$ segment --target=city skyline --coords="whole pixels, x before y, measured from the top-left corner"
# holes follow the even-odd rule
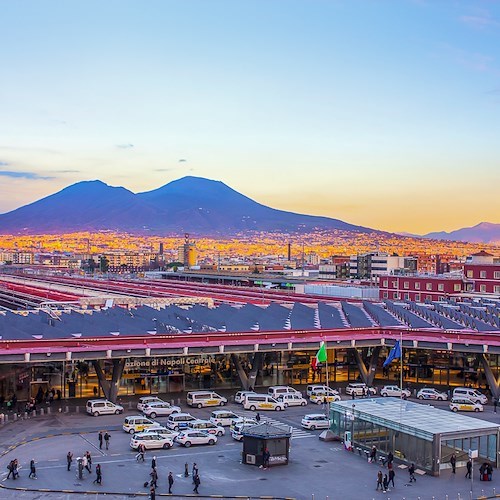
[[[131,1],[70,3],[33,2],[1,2],[5,42],[0,49],[4,77],[0,81],[0,214],[25,205],[78,181],[96,179],[137,192],[146,191],[189,174],[221,181],[257,201],[273,208],[340,219],[350,223],[394,232],[406,231],[418,234],[473,226],[483,221],[500,223],[498,188],[500,181],[498,129],[500,124],[500,16],[498,4],[486,2],[438,4],[422,1],[391,3],[301,1],[279,2],[149,2],[143,5]]]

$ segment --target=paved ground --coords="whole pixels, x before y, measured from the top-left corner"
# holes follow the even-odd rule
[[[290,408],[283,412],[260,413],[265,417],[290,425],[294,428],[289,465],[264,470],[240,463],[242,445],[226,435],[214,446],[194,447],[187,449],[176,446],[172,449],[146,453],[146,463],[137,463],[129,446],[130,436],[121,430],[123,416],[90,417],[84,414],[59,413],[8,424],[0,429],[0,445],[5,453],[0,460],[0,485],[14,487],[107,492],[106,498],[113,500],[125,498],[124,494],[144,495],[147,491],[142,485],[148,478],[153,453],[157,456],[160,479],[158,491],[163,494],[168,491],[166,478],[170,470],[175,474],[174,492],[179,495],[192,494],[191,478],[183,478],[184,463],[198,462],[202,484],[199,490],[202,495],[293,497],[297,499],[341,499],[345,500],[398,499],[448,499],[469,499],[471,483],[464,478],[466,470],[458,469],[456,476],[446,472],[439,478],[420,476],[414,484],[407,483],[408,473],[396,468],[396,488],[385,494],[375,491],[377,466],[368,464],[364,457],[344,451],[339,444],[325,443],[318,439],[319,431],[311,432],[300,429],[300,420],[304,414],[318,412],[318,406],[312,404],[306,408]],[[103,472],[103,483],[101,487],[91,484],[96,475],[86,473],[82,481],[77,479],[75,468],[69,473],[66,469],[66,453],[70,450],[77,456],[89,450],[93,457],[94,465],[100,462]],[[75,496],[68,493],[33,492],[0,489],[0,499],[69,499]],[[494,487],[500,492],[500,477],[495,469],[492,483],[484,483],[477,481],[473,484],[473,497],[494,494]],[[17,457],[22,465],[21,476],[18,480],[6,479],[8,461]],[[112,434],[110,451],[98,449],[97,432],[103,428]],[[38,480],[27,479],[30,458],[36,459]],[[500,417],[489,407],[481,417],[499,423]],[[209,417],[210,409],[190,409],[191,414],[202,417]],[[231,409],[246,413],[239,405],[228,405]],[[27,441],[10,451],[9,445]],[[125,414],[136,414],[135,410],[127,410]],[[95,492],[84,496],[96,497]]]

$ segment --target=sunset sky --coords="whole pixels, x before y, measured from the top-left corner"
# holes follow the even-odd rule
[[[138,192],[149,190],[188,174],[221,180],[243,194],[274,208],[338,218],[356,224],[387,230],[420,233],[464,227],[484,221],[500,223],[500,3],[491,1],[444,1],[224,0],[148,0],[22,1],[0,0],[0,214],[41,198],[81,180],[97,179]]]

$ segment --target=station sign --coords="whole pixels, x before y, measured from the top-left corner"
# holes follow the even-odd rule
[[[166,368],[180,367],[185,365],[196,366],[209,366],[217,361],[214,355],[207,355],[205,356],[191,356],[169,357],[145,359],[135,359],[127,360],[124,368],[129,369],[154,368],[161,367],[168,367]]]

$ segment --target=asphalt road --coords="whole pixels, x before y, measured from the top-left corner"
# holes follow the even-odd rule
[[[124,494],[143,494],[147,491],[143,484],[149,477],[152,456],[156,454],[159,474],[158,493],[167,493],[167,473],[172,470],[175,478],[174,493],[180,495],[193,494],[192,479],[183,477],[184,464],[197,462],[201,479],[200,493],[204,495],[292,497],[298,499],[321,499],[370,500],[374,498],[387,499],[445,499],[470,498],[471,483],[464,478],[465,470],[458,469],[456,476],[444,471],[441,477],[419,476],[416,483],[409,484],[407,471],[396,468],[396,488],[385,494],[375,490],[378,466],[367,463],[365,457],[344,451],[340,444],[323,442],[318,439],[320,431],[305,431],[299,427],[303,414],[321,412],[321,406],[311,404],[306,407],[289,408],[283,412],[261,412],[262,417],[292,426],[293,430],[289,465],[276,467],[265,470],[240,463],[242,445],[231,438],[228,432],[213,446],[200,446],[187,449],[176,445],[170,450],[147,451],[145,463],[136,463],[135,452],[129,448],[130,436],[120,429],[124,416],[91,417],[84,414],[56,414],[8,424],[0,429],[0,440],[4,454],[0,462],[0,485],[12,487],[108,492],[107,499],[124,498]],[[92,484],[96,473],[89,474],[84,470],[84,480],[77,479],[75,463],[69,473],[66,469],[66,453],[71,450],[76,457],[89,450],[93,457],[93,465],[100,462],[103,473],[103,484],[99,486]],[[64,499],[75,498],[69,493],[32,492],[0,489],[0,499]],[[473,497],[493,493],[493,488],[500,490],[500,483],[495,469],[492,483],[482,483],[477,480],[473,485]],[[22,465],[21,476],[18,480],[6,479],[8,462],[16,457]],[[98,430],[109,430],[112,436],[110,450],[99,450],[97,436]],[[500,414],[494,414],[490,405],[483,414],[471,414],[471,417],[500,422]],[[183,409],[200,418],[208,418],[212,409],[189,409],[183,405]],[[30,459],[37,461],[37,480],[28,479]],[[251,415],[238,405],[229,404],[228,408],[240,413]],[[436,407],[447,408],[447,403],[433,403]],[[137,410],[126,410],[125,415],[138,414]],[[13,449],[9,450],[10,445],[25,442]],[[161,416],[158,421],[163,422],[167,419]]]

